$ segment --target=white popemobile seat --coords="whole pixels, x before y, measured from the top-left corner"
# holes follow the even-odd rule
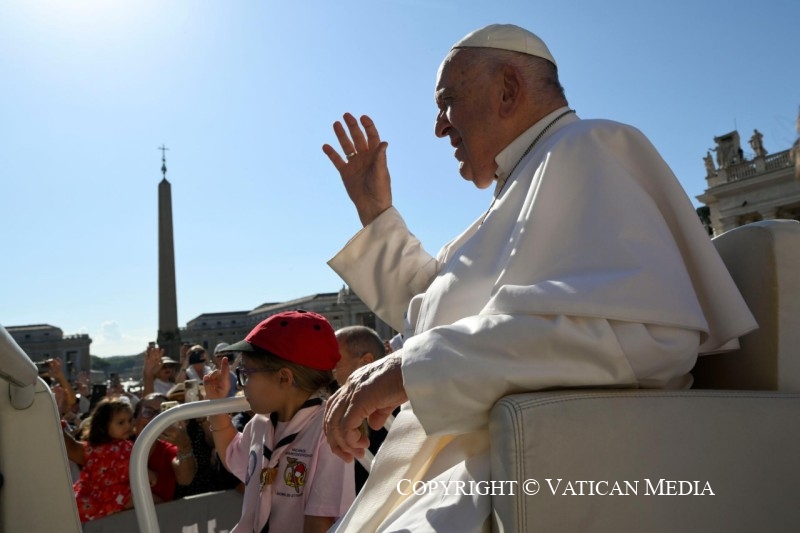
[[[800,524],[797,483],[800,478],[800,231],[800,222],[775,220],[750,224],[727,232],[713,241],[760,327],[740,340],[741,350],[701,357],[694,370],[695,389],[679,391],[639,390],[579,390],[520,394],[503,398],[493,408],[490,424],[493,480],[517,480],[515,495],[493,496],[493,527],[502,532],[610,532],[631,531],[668,532],[797,531]],[[524,481],[536,479],[539,493],[526,495]],[[528,482],[527,488],[532,493],[537,484]]]

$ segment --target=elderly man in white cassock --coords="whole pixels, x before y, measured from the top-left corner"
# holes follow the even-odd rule
[[[565,387],[689,388],[697,355],[730,347],[756,324],[703,229],[692,206],[670,169],[642,133],[630,126],[606,120],[582,120],[569,107],[557,75],[556,60],[536,35],[513,25],[492,25],[471,33],[454,45],[440,66],[434,95],[438,109],[434,134],[451,141],[462,177],[481,189],[494,185],[494,196],[485,212],[434,257],[426,253],[392,204],[386,149],[371,118],[347,115],[333,126],[342,154],[328,144],[322,148],[338,171],[364,227],[329,264],[380,317],[408,336],[401,350],[354,373],[328,403],[325,429],[333,451],[347,459],[361,455],[369,442],[358,430],[365,418],[376,429],[397,405],[403,406],[372,468],[368,482],[335,531],[481,531],[490,529],[490,497],[463,491],[413,493],[407,486],[416,481],[491,480],[487,430],[489,411],[498,399],[511,393]]]

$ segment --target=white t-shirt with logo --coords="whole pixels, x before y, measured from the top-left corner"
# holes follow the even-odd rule
[[[268,416],[255,415],[227,447],[226,460],[229,470],[246,484],[241,519],[231,533],[260,531],[269,519],[270,531],[281,532],[302,531],[305,515],[340,518],[347,510],[355,498],[353,463],[346,463],[332,453],[323,432],[324,404],[303,409],[289,422],[278,422],[275,432],[275,445],[300,427],[294,440],[283,449],[276,447],[279,457],[273,482],[262,489],[262,470],[266,464],[263,446],[271,447],[273,427]]]

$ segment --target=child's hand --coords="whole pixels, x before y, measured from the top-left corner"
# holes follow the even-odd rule
[[[227,358],[222,358],[222,361],[218,369],[203,377],[206,398],[210,400],[226,398],[230,390],[229,365]]]

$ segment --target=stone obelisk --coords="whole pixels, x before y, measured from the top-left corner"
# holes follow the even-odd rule
[[[162,152],[162,170],[163,177],[158,188],[158,217],[159,263],[159,326],[157,339],[158,345],[164,349],[164,355],[178,361],[180,360],[180,333],[178,327],[174,248],[171,197],[171,186],[166,177],[167,169],[166,165],[165,152],[168,148],[163,146],[159,148]]]

